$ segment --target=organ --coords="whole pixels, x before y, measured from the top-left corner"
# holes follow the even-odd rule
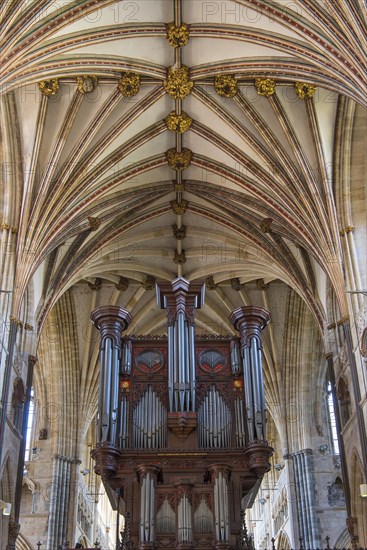
[[[168,549],[213,548],[221,549],[240,548],[244,500],[270,468],[269,461],[272,451],[266,440],[265,404],[261,357],[261,332],[270,320],[268,312],[262,308],[253,306],[241,307],[232,312],[230,319],[241,337],[195,337],[195,311],[203,306],[205,285],[187,282],[181,276],[172,282],[159,285],[157,292],[158,304],[167,312],[167,337],[124,337],[123,333],[131,321],[130,313],[118,306],[100,306],[92,312],[92,320],[101,333],[100,352],[100,380],[96,446],[92,453],[95,463],[95,471],[101,476],[113,506],[128,518],[123,537],[125,547],[144,549],[164,548]]]

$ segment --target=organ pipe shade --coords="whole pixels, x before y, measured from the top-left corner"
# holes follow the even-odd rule
[[[199,409],[198,414],[199,446],[212,448],[227,447],[231,446],[231,413],[228,406],[219,392],[215,385],[211,385]]]
[[[150,384],[147,389],[143,394],[133,411],[133,434],[134,448],[141,449],[147,448],[154,449],[166,447],[167,443],[167,411]]]

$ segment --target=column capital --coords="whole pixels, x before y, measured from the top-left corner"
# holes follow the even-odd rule
[[[270,321],[270,313],[264,308],[258,306],[254,306],[243,306],[236,309],[232,312],[229,318],[235,329],[239,331],[241,335],[241,339],[242,347],[248,347],[250,344],[251,337],[257,337],[261,346],[261,332]]]
[[[224,464],[211,464],[208,468],[209,474],[210,472],[211,480],[214,481],[219,475],[221,472],[223,476],[227,481],[231,478],[230,477],[232,471],[232,467],[230,465]]]
[[[103,342],[107,337],[112,339],[116,347],[121,347],[121,336],[123,331],[127,329],[132,320],[131,314],[125,309],[119,306],[106,305],[108,306],[100,306],[94,309],[91,314],[91,319],[96,328],[101,331],[101,342]]]
[[[148,473],[152,475],[157,480],[162,476],[162,472],[160,467],[156,465],[152,464],[141,464],[137,466],[136,471],[138,475],[139,481],[140,482],[145,478]]]
[[[204,302],[205,286],[203,283],[192,282],[188,281],[182,277],[178,277],[169,283],[165,282],[157,285],[157,301],[159,306],[163,309],[171,310],[171,312],[168,316],[168,324],[172,323],[172,310],[175,312],[182,311],[192,318],[194,310],[201,308]],[[192,323],[194,321],[189,319]]]

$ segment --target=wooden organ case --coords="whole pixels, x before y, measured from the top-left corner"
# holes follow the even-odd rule
[[[192,285],[180,277],[170,284],[161,285],[158,291],[159,302],[167,311],[168,337],[147,338],[139,337],[123,338],[122,333],[132,319],[124,308],[113,306],[98,307],[92,314],[92,319],[101,332],[100,362],[101,366],[97,435],[97,446],[91,453],[96,462],[95,470],[101,476],[113,504],[120,503],[120,509],[128,518],[128,525],[124,532],[126,547],[143,549],[238,548],[241,529],[241,501],[270,467],[269,458],[272,452],[265,439],[265,410],[261,363],[261,331],[269,320],[268,313],[260,307],[239,308],[232,313],[231,320],[240,333],[241,340],[230,337],[212,338],[195,338],[194,323],[195,310],[202,305],[203,293],[202,285]]]

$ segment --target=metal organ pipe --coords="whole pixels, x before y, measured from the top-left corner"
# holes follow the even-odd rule
[[[221,466],[213,466],[210,468],[214,479],[214,502],[215,524],[215,531],[217,542],[227,542],[229,539],[229,508],[228,495],[228,476],[230,472],[230,468]]]
[[[94,324],[101,331],[100,356],[100,379],[97,428],[97,443],[108,443],[118,446],[120,436],[119,421],[122,415],[119,415],[119,385],[120,359],[122,356],[122,350],[121,345],[122,333],[128,326],[132,319],[130,313],[124,309],[118,306],[101,306],[92,311],[91,318]]]
[[[194,311],[202,306],[204,294],[204,285],[190,282],[181,277],[179,277],[170,283],[161,284],[158,290],[158,302],[163,309],[167,309],[168,331],[168,367],[169,379],[168,383],[170,412],[195,412],[196,387],[195,376],[195,338]]]
[[[191,505],[189,500],[186,494],[181,497],[178,507],[178,538],[180,543],[187,543],[191,542],[192,538],[192,517]]]
[[[230,319],[236,329],[240,331],[245,394],[246,408],[246,418],[249,443],[260,442],[264,442],[266,438],[266,420],[265,401],[264,384],[262,368],[262,353],[261,332],[270,320],[270,314],[264,308],[253,306],[247,306],[236,309],[232,312]]]
[[[230,344],[231,348],[231,362],[232,374],[236,374],[240,373],[242,369],[240,357],[238,341],[234,339],[233,339]]]
[[[212,385],[209,389],[198,411],[199,435],[199,445],[202,447],[220,448],[229,446],[230,442],[231,426],[231,413],[226,403],[214,385]]]
[[[167,434],[167,414],[164,406],[155,392],[150,384],[133,410],[133,419],[134,443],[136,448],[161,448],[166,446]]]

